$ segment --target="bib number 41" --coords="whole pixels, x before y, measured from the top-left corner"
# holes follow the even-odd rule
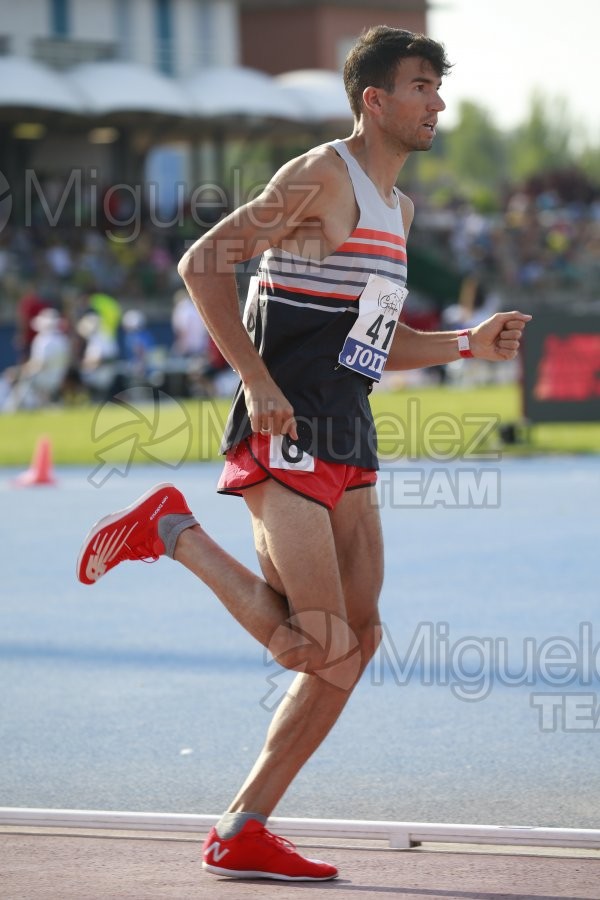
[[[387,350],[395,329],[396,321],[391,319],[385,320],[382,313],[365,332],[370,339],[373,346],[380,346],[380,335],[383,327],[384,330],[383,339],[381,345],[381,351]]]

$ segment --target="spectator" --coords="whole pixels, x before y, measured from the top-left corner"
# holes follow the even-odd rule
[[[171,316],[171,324],[175,338],[172,351],[175,356],[187,358],[200,356],[205,357],[208,350],[209,335],[205,325],[195,305],[185,290],[181,289],[174,294],[173,301],[174,305]]]
[[[209,336],[206,362],[200,373],[200,377],[204,385],[207,396],[216,397],[229,397],[233,395],[239,381],[238,375],[231,368],[213,339]]]
[[[58,311],[52,308],[45,308],[30,322],[35,334],[31,346],[29,359],[21,365],[4,373],[0,390],[0,402],[4,411],[14,411],[20,409],[34,409],[47,405],[59,397],[62,385],[70,363],[70,342],[64,330],[64,323]]]
[[[156,346],[153,336],[147,327],[146,317],[144,313],[136,309],[131,309],[124,313],[122,324],[124,335],[124,345],[127,382],[135,381],[139,383],[148,380],[152,376],[156,369],[154,353]]]
[[[121,307],[118,301],[113,297],[105,293],[97,292],[89,295],[88,300],[89,306],[98,316],[100,320],[99,329],[105,337],[116,341],[122,316]]]
[[[15,337],[15,345],[18,357],[18,362],[24,362],[30,357],[31,345],[37,333],[32,323],[42,310],[50,305],[41,298],[32,284],[27,286],[18,301],[16,313],[17,317],[17,329]]]
[[[46,251],[46,261],[50,268],[54,276],[62,281],[66,281],[72,273],[73,263],[72,265],[71,250],[66,243],[55,237]]]
[[[79,321],[77,325],[77,332],[84,339],[85,344],[80,366],[81,378],[84,385],[88,390],[93,400],[102,401],[107,399],[111,394],[118,372],[119,349],[116,337],[110,335],[103,329],[101,319],[96,311],[88,311]]]

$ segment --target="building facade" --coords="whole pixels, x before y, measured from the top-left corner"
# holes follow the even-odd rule
[[[240,10],[241,57],[243,64],[273,74],[278,74],[292,70],[310,68],[340,70],[349,49],[363,30],[373,25],[384,24],[426,34],[426,16],[429,0],[376,0],[370,3],[359,0],[239,0]]]
[[[374,6],[359,0],[87,0],[0,0],[0,170],[13,186],[14,210],[24,210],[28,202],[23,171],[35,171],[41,183],[69,183],[76,171],[88,189],[100,190],[117,182],[174,185],[221,178],[224,141],[236,126],[244,135],[275,135],[277,121],[292,129],[311,128],[322,119],[283,114],[260,106],[258,74],[240,71],[240,65],[261,70],[261,78],[298,69],[340,70],[349,48],[366,26],[384,23],[425,31],[427,0],[373,0]],[[160,93],[185,95],[185,108],[165,108]],[[52,81],[77,100],[75,108],[51,96]],[[192,106],[189,82],[212,73],[211,86],[197,88]],[[214,71],[222,66],[237,74],[233,88],[226,72]],[[232,96],[236,104],[233,111],[225,109]],[[218,101],[219,91],[229,91],[229,96]],[[212,100],[209,112],[198,106]],[[23,90],[30,75],[34,82]]]
[[[150,66],[170,75],[183,76],[201,66],[238,65],[240,56],[238,6],[236,0],[93,0],[30,0],[18,4],[11,0],[0,0],[0,54],[25,57],[62,69],[81,63],[105,60],[124,60]]]

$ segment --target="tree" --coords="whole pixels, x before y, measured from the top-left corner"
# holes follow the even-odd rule
[[[581,153],[578,162],[580,167],[594,185],[598,188],[600,187],[600,146],[587,146]]]
[[[567,104],[564,99],[551,100],[536,91],[532,96],[529,114],[524,124],[517,128],[510,143],[510,172],[512,181],[519,181],[548,170],[568,167],[575,160],[571,148],[572,136],[577,132],[568,112]]]
[[[506,196],[518,185],[535,194],[542,190],[555,190],[559,196],[587,202],[600,184],[600,146],[584,142],[582,132],[569,115],[566,101],[548,98],[539,93],[533,95],[526,120],[512,132],[504,132],[498,129],[487,109],[471,101],[463,101],[459,108],[459,121],[453,129],[440,131],[431,151],[410,156],[402,175],[402,184],[417,193],[424,190],[434,206],[447,206],[467,201],[477,210],[483,213],[501,209]]]
[[[448,137],[447,143],[448,163],[459,180],[464,183],[488,188],[497,186],[505,179],[507,162],[505,139],[496,127],[491,117],[486,109],[471,101],[462,101],[459,108],[459,121]]]

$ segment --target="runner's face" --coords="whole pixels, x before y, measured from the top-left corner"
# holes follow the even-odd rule
[[[439,94],[441,83],[440,77],[427,61],[418,57],[404,59],[398,66],[393,93],[379,92],[382,106],[381,127],[398,149],[405,152],[430,149],[435,136],[438,114],[445,109],[445,104]]]

